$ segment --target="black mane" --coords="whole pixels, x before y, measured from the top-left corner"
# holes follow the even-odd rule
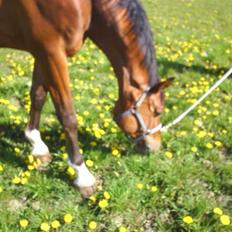
[[[132,26],[131,30],[136,34],[137,38],[141,47],[142,51],[144,54],[144,59],[141,61],[143,66],[145,66],[148,70],[150,81],[150,85],[153,86],[159,82],[159,78],[157,74],[157,67],[155,53],[155,49],[153,43],[153,36],[147,19],[146,14],[139,1],[137,0],[119,0],[119,7],[126,8],[130,21],[131,19]]]

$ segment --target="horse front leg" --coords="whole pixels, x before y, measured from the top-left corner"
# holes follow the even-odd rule
[[[77,129],[77,122],[76,115],[72,101],[71,91],[69,85],[69,79],[67,63],[67,59],[66,55],[62,49],[56,48],[53,54],[50,50],[49,55],[44,54],[41,60],[43,63],[43,68],[47,83],[47,87],[53,101],[56,111],[58,118],[62,125],[65,132],[67,145],[67,150],[69,157],[69,164],[76,170],[78,177],[74,182],[74,185],[78,187],[81,193],[85,197],[92,195],[95,191],[95,179],[86,166],[80,153],[78,144]]]
[[[47,92],[44,81],[44,77],[42,72],[41,65],[38,59],[36,59],[33,73],[33,77],[31,91],[30,93],[31,101],[30,116],[28,125],[25,131],[25,134],[27,138],[30,142],[32,146],[32,150],[31,154],[35,157],[40,160],[42,164],[38,167],[42,167],[47,165],[51,160],[51,156],[48,148],[41,138],[39,130],[38,131],[40,120],[41,112],[46,99],[47,93]]]

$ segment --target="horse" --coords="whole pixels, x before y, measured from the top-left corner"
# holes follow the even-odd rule
[[[0,47],[17,49],[29,52],[35,59],[30,95],[31,99],[31,105],[28,125],[25,131],[25,135],[32,145],[31,154],[44,164],[48,164],[52,160],[48,147],[42,139],[39,131],[40,115],[48,93],[49,93],[55,107],[56,113],[66,135],[66,144],[68,156],[68,163],[75,169],[77,176],[73,183],[79,190],[83,197],[88,197],[96,191],[96,180],[93,174],[89,171],[79,150],[78,141],[76,116],[69,85],[70,81],[68,71],[67,58],[73,55],[80,50],[86,38],[90,38],[106,55],[110,61],[116,75],[119,87],[118,97],[113,112],[114,119],[120,128],[128,135],[137,142],[138,147],[144,150],[156,151],[159,147],[161,142],[161,136],[159,131],[152,133],[150,129],[160,124],[160,115],[164,107],[164,89],[171,84],[172,79],[161,82],[157,72],[157,65],[152,35],[145,12],[138,0],[45,0],[0,0]]]

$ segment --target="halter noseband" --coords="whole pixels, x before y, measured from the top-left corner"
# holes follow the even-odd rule
[[[156,127],[151,129],[147,128],[147,127],[140,112],[138,110],[139,107],[141,106],[148,94],[151,89],[150,85],[149,87],[146,88],[143,93],[134,104],[131,108],[124,112],[116,116],[115,119],[117,122],[121,119],[130,115],[136,116],[135,117],[140,127],[142,128],[143,132],[141,135],[134,139],[134,142],[137,143],[144,139],[145,137],[149,135],[154,134],[159,131],[162,127],[162,125],[161,123],[157,126]]]

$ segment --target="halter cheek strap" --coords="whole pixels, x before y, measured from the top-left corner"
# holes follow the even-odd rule
[[[116,121],[120,121],[121,119],[130,115],[136,116],[135,117],[136,119],[143,132],[141,135],[134,139],[134,142],[137,143],[144,139],[145,137],[149,135],[154,134],[159,131],[162,127],[162,124],[160,124],[154,128],[151,129],[147,128],[147,127],[141,114],[138,110],[139,107],[141,106],[148,94],[151,89],[151,87],[147,87],[143,93],[138,99],[135,103],[133,107],[122,113],[116,116],[115,119]]]

